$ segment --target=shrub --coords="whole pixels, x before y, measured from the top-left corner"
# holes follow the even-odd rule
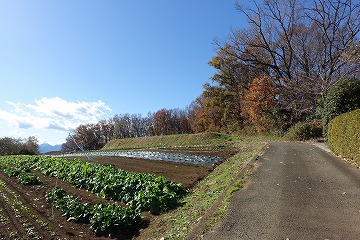
[[[333,152],[338,155],[352,159],[360,163],[360,109],[340,115],[331,120],[329,124],[328,131],[328,145]]]
[[[318,110],[321,114],[323,121],[324,138],[327,138],[327,128],[330,121],[335,117],[343,113],[349,112],[356,109],[360,108],[360,81],[353,79],[344,79],[337,82],[327,93],[324,100],[323,107]]]
[[[322,122],[320,119],[316,119],[310,121],[297,123],[291,127],[288,131],[287,136],[290,140],[296,140],[300,141],[312,139],[322,137]]]

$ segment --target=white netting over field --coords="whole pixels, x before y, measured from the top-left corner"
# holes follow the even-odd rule
[[[94,157],[99,156],[113,156],[126,157],[146,159],[153,160],[159,160],[177,162],[189,163],[202,165],[206,166],[210,166],[223,159],[215,156],[201,156],[192,154],[176,153],[159,152],[153,151],[100,151],[98,152],[85,152],[66,154],[62,156],[66,157],[86,156],[89,155]]]

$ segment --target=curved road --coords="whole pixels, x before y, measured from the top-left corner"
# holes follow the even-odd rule
[[[245,188],[235,193],[232,197],[228,212],[219,228],[205,235],[203,239],[290,239],[348,239],[360,239],[360,171],[344,161],[312,145],[304,143],[282,142],[270,143],[268,148],[259,159],[260,166],[254,172]]]

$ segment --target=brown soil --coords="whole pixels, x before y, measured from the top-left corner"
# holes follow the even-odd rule
[[[0,181],[6,184],[5,188],[0,188],[0,239],[103,239],[130,239],[134,236],[138,236],[140,232],[115,236],[97,236],[89,229],[89,225],[76,223],[69,221],[57,210],[53,207],[52,203],[45,202],[45,194],[50,191],[53,187],[58,186],[63,188],[71,195],[77,197],[79,201],[88,202],[108,201],[86,191],[78,189],[69,184],[55,178],[48,177],[36,171],[33,172],[40,177],[42,184],[35,186],[26,186],[22,185],[14,178],[9,177],[0,170]],[[206,176],[214,168],[199,165],[146,160],[121,157],[95,157],[94,161],[104,164],[113,164],[117,167],[129,171],[144,173],[153,173],[166,178],[175,182],[184,184],[187,188],[191,188],[197,182]],[[149,225],[149,221],[155,217],[148,213],[142,213],[144,220],[144,228]],[[230,151],[220,151],[210,154],[224,157],[228,157],[234,153]],[[208,151],[206,155],[210,155]]]
[[[121,169],[128,171],[136,172],[141,173],[154,173],[155,175],[162,176],[169,180],[182,184],[188,188],[192,187],[195,183],[205,177],[208,173],[212,171],[213,167],[207,167],[193,164],[177,163],[162,161],[139,159],[134,158],[118,157],[100,157],[96,156],[93,160],[99,163],[104,164],[112,164]],[[79,158],[84,160],[86,158]]]
[[[215,166],[204,166],[187,163],[179,163],[167,161],[151,160],[123,157],[108,157],[94,156],[93,161],[103,164],[113,164],[118,168],[123,170],[141,173],[154,173],[155,175],[162,176],[172,181],[183,184],[185,187],[190,188],[194,186],[198,181],[202,179],[212,171]],[[225,159],[237,153],[234,149],[228,148],[222,150],[206,149],[208,150],[200,149],[166,149],[162,150],[156,149],[156,151],[183,153],[208,156],[216,156]],[[80,159],[87,161],[86,157],[80,157]]]
[[[69,194],[73,194],[83,200],[90,202],[100,200],[95,196],[85,191],[81,191],[61,181],[36,173],[41,177],[42,184],[34,186],[25,186],[21,184],[14,178],[9,177],[0,171],[0,180],[5,182],[10,191],[5,191],[6,196],[14,197],[10,193],[14,191],[17,204],[13,209],[7,197],[0,197],[0,206],[2,210],[0,213],[6,220],[0,222],[0,239],[78,239],[82,238],[87,239],[104,239],[106,238],[96,237],[90,229],[88,225],[68,222],[66,218],[49,203],[45,199],[45,195],[53,187],[57,186],[65,188]],[[32,227],[34,233],[32,236],[29,231]]]

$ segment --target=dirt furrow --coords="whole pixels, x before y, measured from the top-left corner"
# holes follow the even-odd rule
[[[96,237],[92,231],[90,230],[88,225],[70,222],[59,212],[54,208],[51,203],[46,202],[45,194],[51,190],[51,188],[56,186],[56,179],[52,184],[48,181],[38,186],[24,186],[18,183],[16,179],[11,178],[0,172],[0,179],[5,182],[8,188],[15,193],[19,194],[17,197],[17,201],[22,204],[23,208],[29,210],[22,210],[29,213],[21,217],[26,220],[17,221],[15,216],[14,222],[14,226],[21,230],[18,235],[23,238],[28,233],[23,231],[24,227],[23,225],[36,226],[36,231],[41,238],[42,239],[53,239],[54,237],[57,239],[76,239],[80,238],[91,239],[106,239],[102,237]],[[0,226],[0,232],[7,232],[6,227]],[[7,212],[8,216],[13,217],[17,214],[13,212]],[[8,207],[8,203],[4,201],[4,205]]]

